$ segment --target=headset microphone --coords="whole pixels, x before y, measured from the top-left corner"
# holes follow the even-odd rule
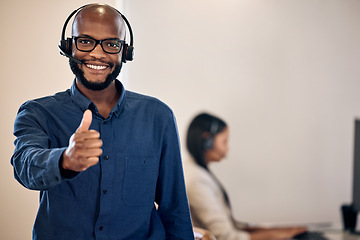
[[[63,51],[60,45],[58,47],[61,55],[62,55],[69,58],[70,59],[79,64],[83,64],[84,63],[80,60],[75,58],[68,54]]]

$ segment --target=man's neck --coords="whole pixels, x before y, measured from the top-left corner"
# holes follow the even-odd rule
[[[121,94],[119,90],[116,87],[115,81],[112,82],[106,89],[99,91],[90,90],[86,88],[77,80],[76,79],[76,84],[79,90],[91,101],[95,104],[99,112],[104,118],[108,118],[109,115],[111,111],[119,99]]]

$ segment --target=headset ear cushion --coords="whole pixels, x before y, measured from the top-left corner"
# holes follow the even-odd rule
[[[128,61],[132,61],[133,60],[134,52],[134,47],[132,46],[127,45],[129,44],[125,44],[124,46],[122,60],[124,62]]]
[[[72,38],[67,38],[66,42],[67,40],[66,47],[66,53],[70,55],[72,55]]]
[[[62,51],[66,54],[71,55],[72,53],[72,38],[68,38],[65,40],[61,40],[60,43],[60,47]]]
[[[204,150],[212,149],[213,147],[213,138],[211,137],[206,139],[205,138],[203,145]]]
[[[61,40],[60,42],[59,49],[60,47],[60,52],[63,56],[65,52],[66,54],[66,40]]]
[[[132,46],[128,46],[127,48],[126,57],[128,61],[132,61],[134,56],[134,47]]]

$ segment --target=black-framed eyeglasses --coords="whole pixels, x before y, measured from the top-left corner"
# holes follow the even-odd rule
[[[104,52],[111,54],[116,54],[120,52],[122,48],[125,43],[125,41],[117,38],[111,38],[100,40],[98,40],[88,36],[84,37],[79,37],[73,36],[76,48],[80,51],[85,52],[89,52],[93,51],[98,44],[100,44]]]

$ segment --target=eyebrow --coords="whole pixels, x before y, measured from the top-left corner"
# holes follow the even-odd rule
[[[89,35],[85,34],[81,34],[78,36],[75,37],[85,37],[86,39],[86,37],[96,40],[117,40],[124,41],[126,40],[122,40],[119,38],[115,38],[117,37],[113,38],[99,39],[97,39]]]
[[[92,36],[84,34],[80,34],[80,35],[76,37],[85,37],[94,38]]]

